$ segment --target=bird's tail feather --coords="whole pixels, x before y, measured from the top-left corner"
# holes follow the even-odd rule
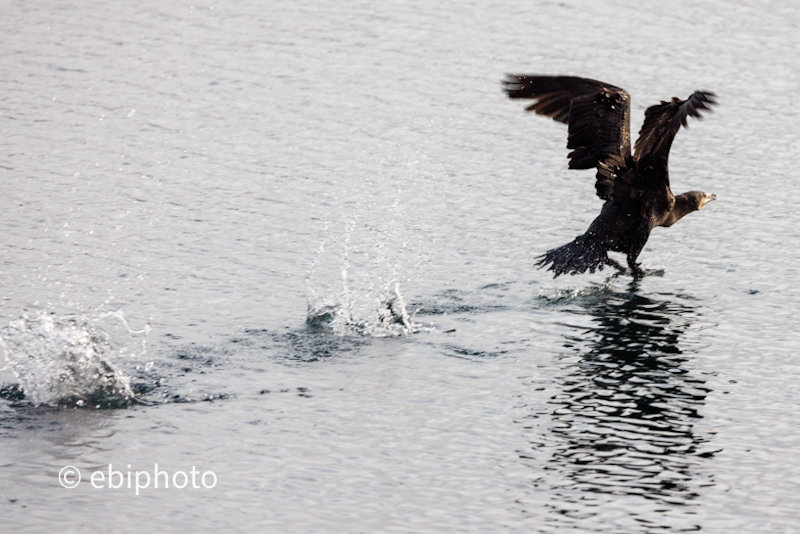
[[[541,268],[549,266],[548,270],[554,271],[554,278],[564,274],[580,274],[588,270],[593,273],[597,270],[602,270],[609,261],[606,249],[601,242],[584,234],[567,244],[550,250],[538,257],[537,266]]]

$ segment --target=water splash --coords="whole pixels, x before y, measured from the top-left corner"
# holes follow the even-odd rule
[[[91,407],[100,408],[114,408],[129,406],[135,397],[130,385],[130,379],[114,364],[120,357],[139,352],[129,343],[120,343],[102,329],[92,325],[110,317],[118,319],[131,335],[143,334],[144,340],[149,330],[149,326],[140,331],[131,330],[121,312],[106,312],[93,320],[77,315],[60,316],[51,312],[43,311],[31,316],[26,315],[14,321],[0,331],[0,342],[5,352],[7,365],[17,378],[26,400],[36,405]],[[143,339],[140,354],[145,353],[146,345]]]
[[[357,227],[355,220],[349,220],[341,237],[332,237],[322,242],[307,278],[308,300],[307,323],[313,327],[327,327],[340,336],[350,335],[376,337],[400,336],[415,332],[417,328],[407,310],[406,303],[400,290],[398,256],[391,251],[399,249],[386,246],[391,234],[369,226]],[[353,246],[353,236],[358,233],[374,234],[373,239],[361,240],[357,246]],[[341,253],[337,254],[336,245],[341,241]]]

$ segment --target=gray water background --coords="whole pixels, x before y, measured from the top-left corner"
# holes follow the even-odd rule
[[[112,359],[143,400],[124,409],[52,408],[10,398],[0,401],[0,511],[4,531],[333,532],[797,532],[800,528],[800,425],[798,421],[798,205],[800,8],[786,2],[241,2],[198,4],[145,2],[3,2],[0,29],[1,307],[3,324],[51,314],[63,327],[75,316],[109,334],[114,345],[137,348]],[[567,171],[564,126],[525,113],[499,91],[504,72],[572,74],[596,78],[625,88],[632,96],[632,131],[637,132],[647,106],[700,88],[718,93],[718,110],[677,135],[670,163],[673,189],[715,191],[718,200],[669,229],[656,229],[639,259],[658,274],[636,281],[607,272],[555,280],[532,267],[537,255],[582,233],[599,210],[591,172]],[[219,479],[214,489],[94,489],[85,476],[112,463],[117,470],[212,470]],[[418,331],[407,335],[379,321],[379,309],[399,294]],[[61,488],[57,474],[66,464],[80,468],[85,480],[75,489]],[[320,308],[339,312],[339,323],[306,323]],[[0,386],[19,382],[9,364],[0,374]],[[103,313],[121,311],[128,322],[132,334]],[[35,386],[47,391],[58,377],[43,375]],[[28,339],[32,354],[52,340]]]

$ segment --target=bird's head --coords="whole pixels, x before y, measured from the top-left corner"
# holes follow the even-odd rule
[[[670,226],[688,214],[701,209],[706,204],[716,199],[716,195],[712,193],[708,193],[700,191],[689,191],[675,197],[675,203],[670,213],[669,212],[660,226]]]
[[[676,208],[684,214],[699,210],[708,203],[716,199],[716,195],[713,193],[708,193],[701,191],[689,191],[689,192],[676,196]]]
[[[705,205],[710,202],[714,200],[716,200],[716,195],[713,193],[709,193],[701,192],[702,197],[700,201],[698,209],[702,208]]]

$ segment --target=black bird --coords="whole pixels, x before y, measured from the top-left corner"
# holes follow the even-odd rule
[[[627,254],[627,264],[634,275],[645,274],[636,261],[654,226],[670,226],[689,213],[698,210],[717,197],[713,194],[693,190],[674,197],[669,185],[668,158],[671,144],[681,125],[687,127],[687,116],[701,118],[701,112],[716,104],[714,92],[696,91],[686,100],[674,99],[649,107],[645,112],[645,119],[632,155],[630,139],[630,97],[623,89],[596,80],[569,76],[509,75],[502,83],[510,99],[531,99],[535,101],[525,109],[568,125],[569,169],[596,169],[596,192],[605,201],[600,214],[585,233],[566,245],[552,249],[540,256],[536,265],[554,271],[555,275],[601,271],[607,264],[625,272],[624,267],[607,255],[608,250]]]

